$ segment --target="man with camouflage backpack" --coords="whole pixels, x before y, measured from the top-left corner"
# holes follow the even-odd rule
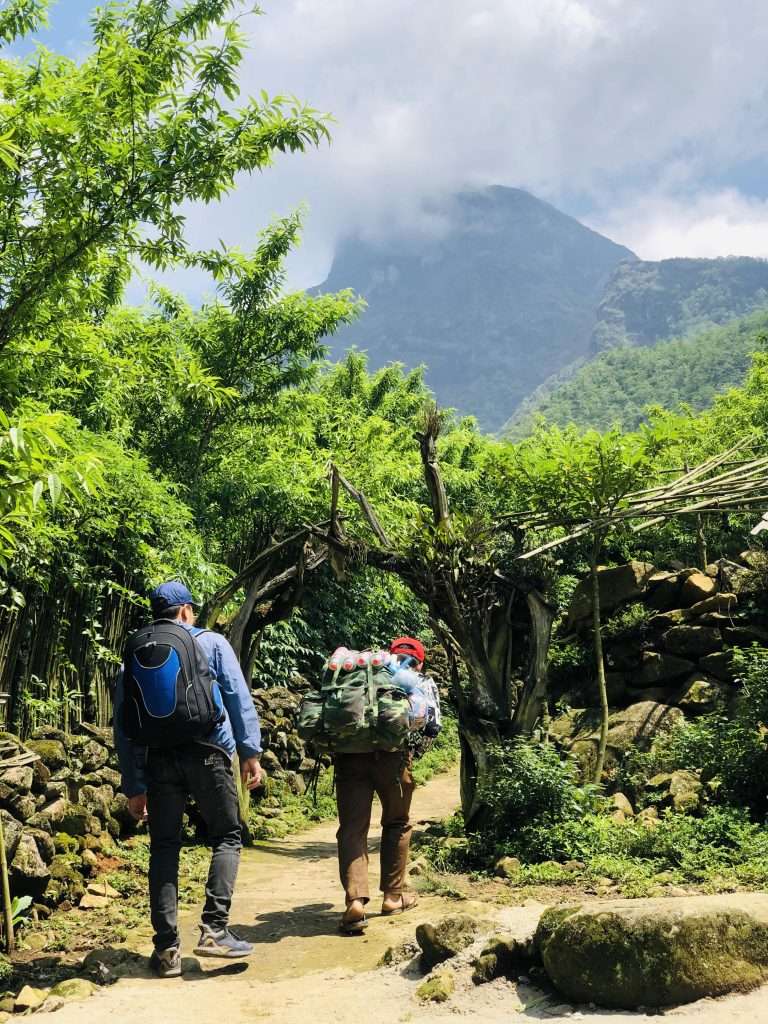
[[[328,661],[321,689],[305,698],[300,712],[299,731],[319,751],[333,753],[339,821],[337,835],[340,879],[345,891],[346,909],[339,927],[347,935],[361,934],[367,926],[366,905],[369,901],[368,870],[368,839],[374,794],[379,796],[382,808],[381,872],[380,885],[383,896],[381,912],[385,917],[413,909],[417,898],[403,890],[412,829],[409,817],[414,784],[411,772],[412,756],[410,746],[413,735],[427,728],[430,702],[420,688],[421,672],[425,655],[423,645],[416,638],[402,637],[391,643],[389,652],[357,652],[339,648]],[[437,703],[437,726],[439,730],[439,707]]]

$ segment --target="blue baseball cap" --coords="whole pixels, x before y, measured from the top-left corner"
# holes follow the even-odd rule
[[[199,607],[201,603],[195,599],[187,587],[181,581],[170,581],[161,584],[152,591],[149,597],[153,614],[158,617],[170,608],[187,604]]]

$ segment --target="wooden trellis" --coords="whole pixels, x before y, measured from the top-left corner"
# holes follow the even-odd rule
[[[595,518],[559,516],[528,510],[504,516],[503,524],[531,530],[548,530],[563,528],[570,531],[560,537],[552,539],[519,556],[520,560],[527,560],[597,531],[606,531],[624,525],[634,534],[679,516],[715,513],[751,514],[768,509],[768,454],[747,460],[733,459],[754,442],[750,439],[744,439],[726,451],[714,456],[692,469],[676,470],[680,475],[670,482],[630,493],[610,512]],[[751,533],[759,533],[768,523],[768,512]]]

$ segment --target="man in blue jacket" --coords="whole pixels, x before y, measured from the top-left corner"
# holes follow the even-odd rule
[[[236,937],[227,926],[242,844],[238,797],[232,766],[233,755],[238,752],[244,785],[250,790],[262,784],[260,725],[252,697],[232,647],[222,635],[195,627],[195,599],[181,582],[173,581],[158,586],[149,596],[154,620],[171,620],[188,629],[207,657],[211,675],[220,692],[226,713],[205,739],[169,748],[143,748],[126,737],[122,728],[123,681],[122,672],[117,680],[114,722],[123,788],[134,818],[148,821],[150,840],[149,892],[155,946],[149,965],[161,978],[181,975],[181,958],[177,924],[179,863],[183,815],[188,797],[192,796],[205,822],[212,853],[199,939],[195,954],[231,958],[251,955],[254,946]]]

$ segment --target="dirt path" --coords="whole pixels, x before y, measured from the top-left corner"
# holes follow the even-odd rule
[[[185,957],[185,977],[162,981],[137,968],[86,1003],[69,1004],[56,1014],[56,1024],[92,1020],[149,1024],[181,1024],[205,1022],[236,1024],[275,1020],[283,1024],[380,1024],[434,1021],[469,1014],[477,1024],[522,1024],[533,1020],[601,1022],[615,1024],[646,1019],[644,1014],[613,1013],[569,1008],[531,987],[498,981],[476,989],[465,980],[447,1005],[423,1007],[413,997],[420,978],[412,972],[396,968],[373,970],[387,947],[412,939],[418,922],[461,910],[496,921],[506,928],[524,925],[540,913],[539,905],[500,909],[486,903],[453,903],[438,896],[422,896],[416,911],[396,918],[373,918],[365,938],[344,938],[334,931],[341,908],[335,857],[335,823],[325,823],[305,832],[244,853],[232,917],[233,927],[245,937],[258,943],[258,953],[247,962],[228,964]],[[667,1014],[681,1024],[745,1024],[768,1019],[768,989],[749,995],[699,1003]],[[417,819],[440,819],[453,811],[457,798],[457,777],[446,774],[417,792],[414,809]],[[191,950],[196,934],[196,918],[190,914],[183,921],[183,946]],[[127,945],[148,955],[149,932],[138,932]],[[371,881],[375,893],[377,857],[371,857]]]

